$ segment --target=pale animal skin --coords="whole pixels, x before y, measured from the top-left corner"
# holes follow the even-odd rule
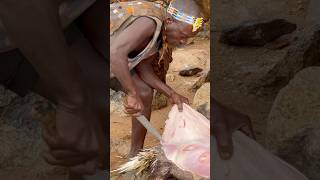
[[[179,112],[176,105],[172,108],[169,114],[168,120],[166,122],[162,138],[163,141],[162,148],[167,158],[183,170],[188,171],[197,176],[206,178],[210,178],[210,121],[204,116],[184,103],[183,108],[183,112]]]

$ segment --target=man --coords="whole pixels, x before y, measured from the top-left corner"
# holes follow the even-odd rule
[[[182,103],[188,103],[188,99],[180,95],[171,88],[165,84],[165,75],[171,60],[171,48],[183,45],[187,39],[196,35],[203,23],[201,16],[200,9],[195,1],[191,0],[174,0],[166,7],[160,6],[160,4],[143,1],[133,1],[116,3],[110,4],[110,51],[111,73],[111,77],[114,76],[118,79],[127,95],[127,99],[125,103],[125,111],[133,116],[132,121],[132,131],[130,157],[134,156],[142,149],[146,132],[145,128],[137,121],[135,117],[142,114],[148,119],[150,119],[153,90],[154,89],[168,96],[171,102],[178,105],[179,109],[182,110]],[[231,158],[232,150],[231,134],[233,129],[239,128],[246,124],[247,117],[228,109],[214,101],[214,110],[219,112],[214,116],[220,119],[217,123],[215,130],[217,134],[220,151],[221,156],[225,159]],[[227,117],[223,116],[228,112],[233,112]],[[233,118],[234,122],[225,123]],[[159,68],[162,73],[158,74]]]
[[[196,18],[200,18],[200,10],[195,2],[191,0],[181,1],[173,1],[166,9],[159,4],[145,1],[139,1],[116,3],[110,5],[110,50],[111,76],[115,76],[122,86],[127,95],[125,105],[125,112],[133,116],[132,121],[132,134],[131,149],[128,157],[135,156],[143,147],[145,137],[146,133],[146,129],[134,118],[139,115],[143,115],[150,120],[153,95],[153,88],[166,95],[172,103],[177,104],[181,112],[182,110],[182,103],[188,103],[188,99],[179,94],[163,82],[165,79],[165,74],[168,69],[168,63],[170,63],[171,54],[171,49],[164,49],[185,44],[188,38],[193,37],[200,30],[193,28]],[[181,17],[174,14],[177,9],[187,17],[196,17],[189,22]],[[161,69],[162,75],[156,72],[157,69]],[[159,54],[160,48],[162,52],[168,54]],[[168,59],[160,59],[164,57]],[[167,64],[160,64],[163,62]]]

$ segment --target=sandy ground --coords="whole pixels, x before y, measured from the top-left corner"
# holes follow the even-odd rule
[[[178,75],[179,71],[183,68],[189,66],[196,66],[205,69],[210,69],[210,40],[195,40],[193,44],[191,44],[184,48],[175,50],[173,57],[174,59],[170,67],[167,78],[167,84],[181,94],[188,98],[191,103],[195,93],[189,90],[193,84],[200,78],[195,76],[191,77],[183,77]],[[111,138],[110,136],[111,147],[110,162],[111,170],[118,168],[122,164],[126,162],[126,156],[130,149],[131,117],[122,117],[116,113],[112,113],[110,116],[110,130]],[[161,132],[163,131],[164,124],[168,114],[172,106],[170,105],[162,109],[158,110],[152,112],[151,122],[156,129]],[[159,142],[151,135],[147,133],[145,143],[145,147],[151,147],[157,145]]]

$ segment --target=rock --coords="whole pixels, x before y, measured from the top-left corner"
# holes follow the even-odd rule
[[[285,48],[289,46],[292,42],[292,40],[284,35],[284,36],[281,37],[270,43],[266,44],[266,48],[272,50],[280,50]]]
[[[163,94],[159,92],[155,91],[152,104],[152,110],[158,110],[167,106],[168,102],[168,98]]]
[[[175,75],[173,74],[167,74],[166,77],[166,81],[173,82],[175,79]]]
[[[225,30],[222,34],[220,40],[223,43],[231,45],[250,46],[263,46],[267,43],[272,41],[278,38],[283,35],[291,33],[296,30],[297,26],[294,24],[287,21],[283,19],[275,19],[275,20],[260,22],[247,22],[243,23],[237,27]]]
[[[279,94],[277,96],[267,120],[267,127],[266,140],[268,148],[285,160],[299,169],[312,180],[317,180],[320,176],[320,126],[320,67],[309,67],[299,72],[290,82],[287,86],[280,90]]]
[[[41,137],[41,123],[46,121],[38,118],[50,114],[52,107],[46,100],[34,94],[30,94],[23,98],[17,97],[11,100],[10,104],[5,106],[1,116],[0,129],[0,157],[1,171],[6,172],[12,170],[25,172],[24,178],[31,179],[47,179],[41,177],[51,177],[51,179],[62,175],[56,173],[57,169],[53,166],[51,166],[44,161],[41,155],[42,151],[46,149],[46,146]],[[63,174],[66,176],[66,170]],[[15,177],[19,179],[16,175]]]
[[[124,108],[122,103],[122,99],[125,95],[125,93],[121,91],[119,91],[117,92],[111,89],[110,90],[110,113],[115,113],[119,114],[122,117],[128,117],[128,115],[124,113]],[[166,107],[168,103],[168,98],[164,95],[161,93],[155,91],[154,94],[152,105],[152,110],[157,110]]]
[[[115,78],[113,78],[109,80],[109,84],[110,90],[113,89],[111,90],[117,91],[121,91],[122,90],[122,86],[119,81]]]
[[[210,103],[205,103],[201,105],[199,105],[196,109],[196,110],[206,117],[206,118],[210,120]]]
[[[205,18],[210,18],[210,10],[211,4],[210,0],[201,0],[199,1],[195,1],[199,6],[202,11],[202,14],[203,12]]]
[[[260,78],[252,88],[253,92],[258,90],[261,91],[265,94],[265,93],[274,94],[286,85],[294,76],[298,72],[304,68],[311,66],[320,66],[320,26],[311,29],[307,29],[300,33],[299,32],[300,36],[297,41],[295,45],[290,47],[287,52],[284,58],[274,64],[272,68],[271,68]]]
[[[179,72],[182,70],[198,67],[199,68],[204,69],[210,65],[210,56],[209,51],[210,53],[210,48],[209,44],[200,48],[194,45],[187,46],[185,49],[176,49],[173,53],[173,60],[171,64],[170,63],[170,68],[168,73],[174,73]]]
[[[9,105],[13,99],[17,96],[16,94],[7,89],[2,86],[0,86],[0,107],[3,107]]]
[[[122,99],[125,95],[126,94],[121,91],[115,91],[111,89],[110,90],[110,113],[116,113],[120,115],[121,117],[125,117],[128,116],[128,115],[124,113],[124,108],[122,104]]]
[[[181,76],[193,76],[202,71],[203,69],[196,67],[189,67],[191,68],[187,68],[185,69],[180,71],[179,74]]]
[[[320,10],[319,12],[320,5],[320,1],[316,0],[309,0],[309,7],[306,9],[308,9],[308,13],[306,19],[307,22],[311,24],[309,25],[315,25],[320,24]]]
[[[210,82],[210,71],[211,70],[207,71],[200,76],[200,77],[196,82],[191,88],[192,91],[196,91],[198,89],[205,83]]]
[[[210,106],[210,83],[206,83],[202,85],[201,88],[199,88],[195,95],[193,99],[193,103],[191,104],[195,107],[197,107],[206,103]]]

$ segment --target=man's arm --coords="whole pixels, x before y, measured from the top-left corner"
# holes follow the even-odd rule
[[[155,22],[151,19],[146,17],[141,17],[136,20],[116,37],[114,37],[111,41],[110,55],[111,71],[119,81],[127,94],[127,98],[124,104],[125,108],[125,112],[134,116],[139,116],[143,110],[144,106],[130,74],[129,69],[128,57],[129,53],[134,51],[134,50],[138,51],[145,46],[145,43],[149,41],[153,35],[155,30],[156,26]]]
[[[189,104],[189,100],[186,97],[182,96],[176,92],[171,88],[160,80],[159,78],[155,73],[152,66],[152,61],[158,56],[153,56],[143,61],[138,65],[136,69],[138,74],[140,78],[150,86],[162,93],[166,95],[173,104],[177,104],[178,106],[179,111],[183,111],[183,103]]]
[[[169,97],[173,94],[171,93],[175,93],[175,91],[170,87],[161,81],[157,75],[155,73],[152,66],[152,61],[156,60],[157,56],[158,55],[154,55],[148,58],[149,59],[144,60],[136,67],[139,77],[150,86],[153,88]]]
[[[122,32],[114,39],[112,40],[110,50],[110,55],[111,71],[119,81],[125,89],[127,93],[135,95],[137,94],[135,86],[130,74],[129,70],[128,61],[128,54],[134,50],[152,36],[155,30],[156,26],[155,22],[151,18],[141,17],[135,21],[127,28]]]

